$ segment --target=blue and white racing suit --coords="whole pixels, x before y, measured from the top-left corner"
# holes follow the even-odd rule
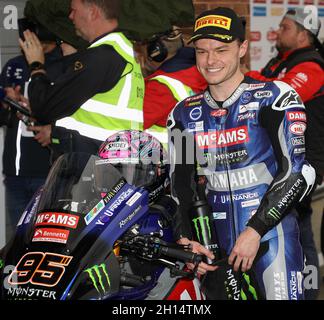
[[[212,208],[214,223],[220,247],[229,255],[240,233],[248,226],[253,228],[262,236],[261,245],[266,244],[267,251],[255,262],[252,267],[259,290],[259,296],[268,299],[303,299],[302,275],[303,265],[303,255],[299,240],[299,231],[293,206],[311,189],[315,179],[315,171],[305,159],[305,145],[304,134],[306,127],[305,108],[298,95],[288,84],[278,81],[264,83],[246,77],[232,95],[225,102],[216,102],[208,91],[188,98],[177,104],[169,116],[168,122],[171,169],[172,194],[178,205],[178,211],[175,216],[174,229],[176,240],[185,237],[192,239],[192,234],[188,212],[197,192],[197,176],[204,175],[207,181],[206,193],[208,201]]]

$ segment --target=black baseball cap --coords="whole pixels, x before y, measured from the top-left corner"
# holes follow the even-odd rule
[[[237,39],[244,41],[245,39],[245,29],[242,21],[232,9],[225,7],[219,7],[214,9],[206,11],[200,14],[197,18],[195,22],[194,31],[193,35],[188,43],[195,41],[199,39],[212,39],[217,40],[223,42],[229,43]]]

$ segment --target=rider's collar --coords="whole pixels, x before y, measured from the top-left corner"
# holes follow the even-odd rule
[[[243,80],[230,97],[223,102],[222,108],[227,108],[234,104],[240,97],[245,90],[249,87],[249,84],[245,83],[244,80]],[[207,89],[204,94],[204,98],[208,105],[212,108],[216,109],[220,108],[216,101],[215,100],[212,96],[209,90],[210,89]]]

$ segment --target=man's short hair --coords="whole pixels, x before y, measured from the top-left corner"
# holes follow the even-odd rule
[[[120,10],[120,0],[81,0],[85,3],[94,4],[98,7],[103,11],[106,18],[107,19],[117,19],[119,18]]]

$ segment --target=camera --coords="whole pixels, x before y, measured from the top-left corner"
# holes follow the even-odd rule
[[[18,23],[19,37],[24,41],[25,41],[23,32],[27,30],[27,29],[36,34],[40,41],[59,41],[58,37],[43,26],[41,24],[33,22],[26,18],[20,18],[22,19],[18,19]]]

